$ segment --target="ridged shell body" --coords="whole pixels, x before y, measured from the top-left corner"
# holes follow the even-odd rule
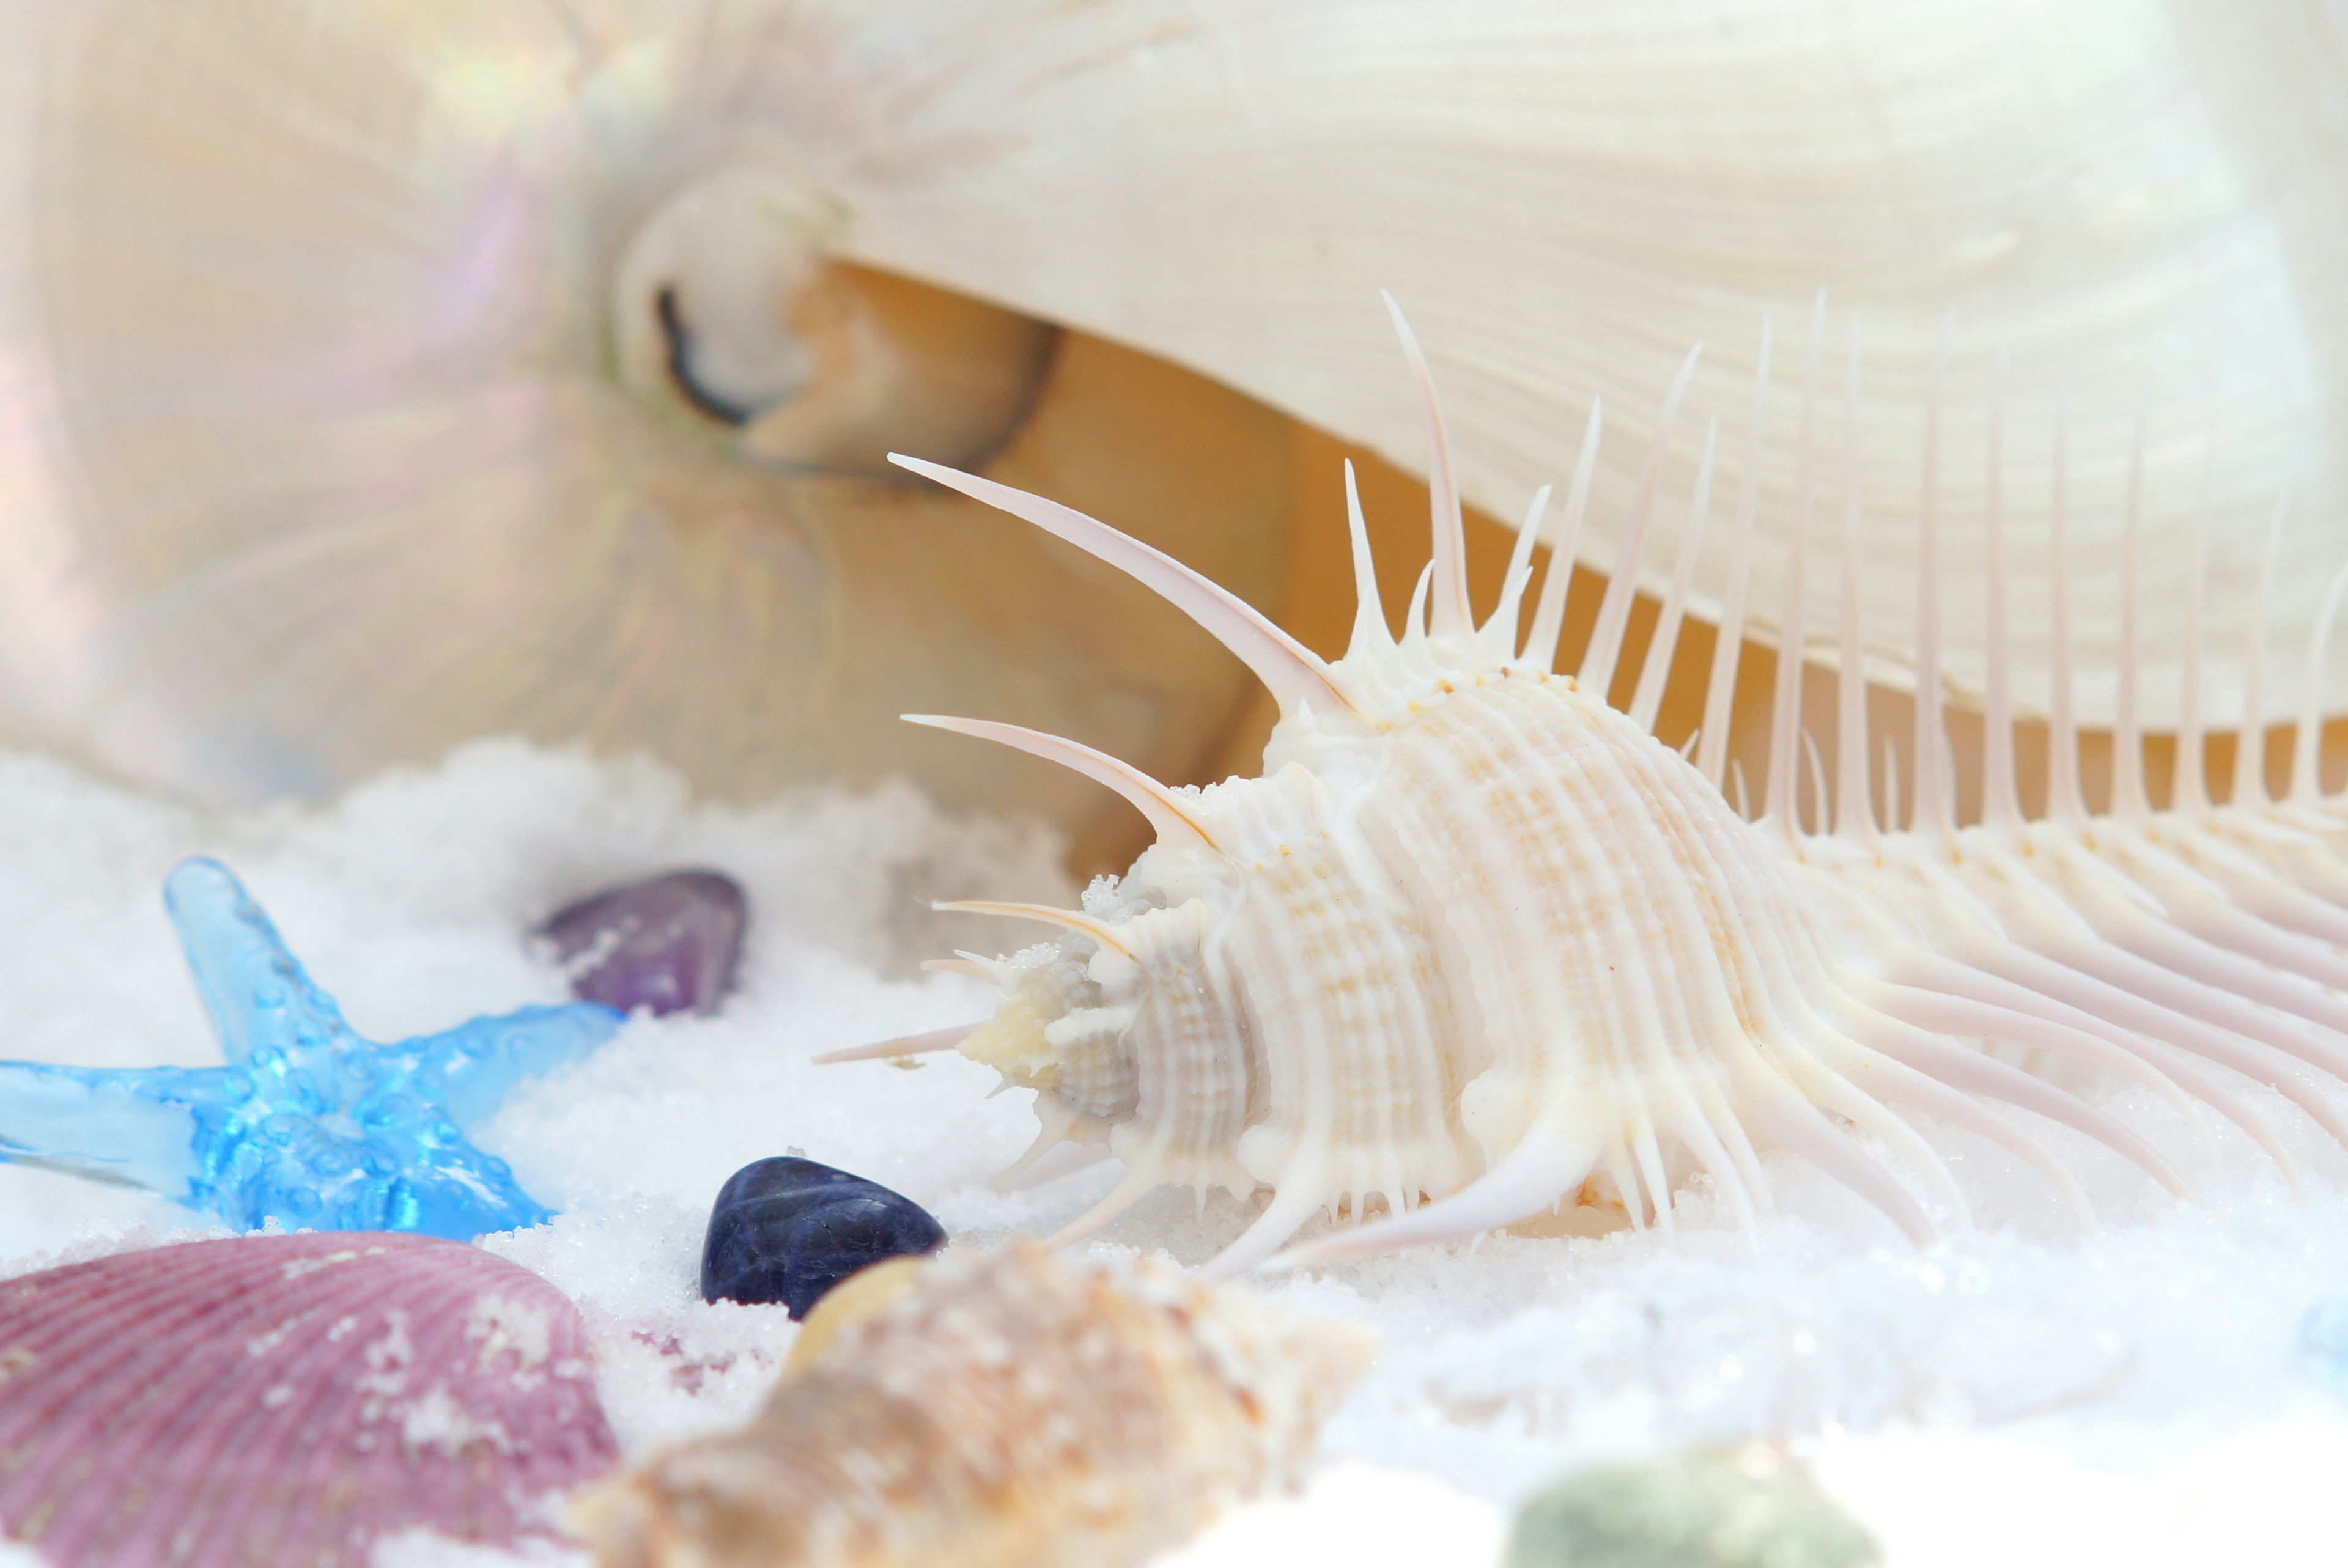
[[[1441,671],[1426,648],[1393,656],[1426,666],[1368,732],[1317,723],[1275,737],[1265,778],[1212,786],[1184,804],[1211,845],[1154,846],[1095,912],[1107,931],[1045,1040],[1064,1050],[1043,1071],[1045,1125],[1105,1138],[1131,1174],[1105,1208],[1167,1181],[1279,1193],[1243,1255],[1270,1250],[1315,1210],[1382,1199],[1393,1213],[1455,1193],[1529,1142],[1560,1170],[1544,1209],[1603,1162],[1621,1173],[1660,1134],[1708,1149],[1707,1119],[1732,1106],[1749,1132],[1800,1106],[1779,1053],[1833,1056],[1775,1016],[1822,972],[1816,934],[1787,866],[1685,762],[1566,677],[1516,663]],[[1027,1020],[1017,1014],[973,1035],[964,1052],[1002,1067],[1005,1038]]]
[[[783,1379],[749,1428],[678,1448],[582,1502],[583,1526],[606,1568],[1119,1568],[1183,1539],[1223,1507],[1299,1478],[1320,1425],[1368,1360],[1367,1336],[1339,1325],[1287,1320],[1230,1288],[1207,1287],[1161,1265],[1079,1268],[1028,1242],[993,1255],[947,1256],[922,1267],[919,1282]]]
[[[1346,657],[1326,664],[1198,576],[1069,510],[917,461],[907,466],[1030,519],[1145,579],[1223,637],[1282,702],[1261,777],[1176,792],[1073,743],[966,720],[922,721],[1022,747],[1119,788],[1159,834],[1125,878],[1095,886],[1081,911],[955,905],[1061,924],[1064,936],[1005,960],[963,959],[1004,986],[1005,1005],[961,1048],[1038,1094],[1042,1149],[1063,1139],[1105,1142],[1127,1177],[1062,1238],[1086,1234],[1165,1182],[1272,1191],[1269,1207],[1217,1262],[1231,1270],[1270,1255],[1317,1211],[1384,1205],[1393,1218],[1320,1241],[1298,1255],[1324,1258],[1477,1233],[1545,1211],[1600,1178],[1642,1224],[1699,1167],[1746,1219],[1769,1200],[1756,1152],[1783,1147],[1822,1167],[1921,1241],[1935,1222],[1869,1145],[1880,1143],[1959,1215],[1964,1200],[1942,1162],[1893,1108],[1922,1112],[2003,1143],[2085,1207],[2073,1177],[1993,1100],[2069,1124],[2180,1192],[2178,1176],[2137,1134],[1982,1046],[2065,1054],[2131,1076],[2186,1111],[2198,1100],[2240,1125],[2296,1179],[2265,1117],[2237,1092],[2240,1078],[2271,1086],[2348,1142],[2323,1087],[2348,1078],[2348,835],[2314,783],[2315,705],[2302,716],[2291,798],[2270,803],[2257,748],[2246,749],[2229,806],[2212,806],[2202,764],[2199,589],[2185,610],[2175,811],[2147,804],[2134,670],[2123,670],[2112,815],[2091,819],[2079,801],[2075,738],[2061,717],[2072,673],[2058,659],[2049,818],[2025,823],[2016,809],[2002,577],[1994,580],[1983,824],[1954,826],[1935,684],[1918,705],[1918,784],[1907,832],[1877,824],[1855,596],[1845,592],[1833,831],[1798,827],[1799,665],[1780,665],[1762,821],[1748,821],[1722,796],[1716,743],[1692,761],[1649,733],[1709,497],[1709,439],[1681,561],[1629,712],[1610,706],[1647,518],[1645,498],[1578,668],[1554,670],[1565,596],[1552,569],[1528,634],[1519,636],[1542,502],[1529,514],[1501,602],[1479,627],[1469,611],[1447,451],[1424,364],[1404,331],[1426,396],[1437,483],[1435,557],[1398,641],[1388,630],[1356,518],[1361,614]],[[1934,492],[1927,488],[1918,616],[1930,671],[1938,626]],[[1720,642],[1705,727],[1725,728],[1736,646]],[[1748,486],[1729,599],[1741,598],[1753,533]],[[1804,622],[1799,542],[1788,567],[1785,624]],[[1843,581],[1857,581],[1861,513],[1846,508]],[[1565,526],[1577,528],[1595,448],[1593,420]],[[2124,524],[2123,579],[2133,597],[2138,566],[2136,518]],[[2052,591],[2059,632],[2067,596],[2058,544]],[[2255,650],[2243,711],[2260,713]],[[1988,554],[2003,561],[1994,507]]]
[[[415,1528],[501,1547],[552,1532],[546,1509],[563,1493],[614,1468],[619,1452],[595,1392],[576,1308],[541,1276],[472,1247],[417,1235],[358,1233],[237,1237],[129,1252],[0,1281],[0,1523],[60,1568],[145,1568],[162,1562],[199,1568],[263,1563],[362,1568],[378,1538]]]

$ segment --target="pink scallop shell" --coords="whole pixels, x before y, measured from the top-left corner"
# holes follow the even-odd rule
[[[238,1237],[151,1248],[0,1281],[0,1526],[64,1568],[294,1563],[361,1568],[377,1538],[417,1526],[493,1545],[552,1532],[550,1499],[614,1468],[618,1450],[595,1391],[576,1307],[541,1277],[484,1251],[443,1240],[387,1233]]]

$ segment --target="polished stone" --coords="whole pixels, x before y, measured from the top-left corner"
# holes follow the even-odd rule
[[[643,1008],[662,1015],[678,1012],[714,1013],[732,986],[747,922],[747,901],[738,885],[716,871],[680,871],[609,889],[574,902],[547,919],[539,933],[552,945],[578,998],[629,1012]]]
[[[1504,1568],[1863,1568],[1880,1560],[1878,1548],[1868,1533],[1838,1509],[1792,1457],[1766,1444],[1698,1450],[1676,1458],[1643,1463],[1597,1466],[1573,1473],[1534,1496],[1519,1515]]]
[[[894,1256],[930,1253],[944,1244],[945,1233],[933,1217],[908,1198],[870,1181],[804,1158],[783,1156],[758,1161],[736,1173],[722,1187],[714,1204],[702,1259],[701,1287],[705,1300],[784,1304],[794,1319],[802,1317],[833,1286],[871,1264]]]

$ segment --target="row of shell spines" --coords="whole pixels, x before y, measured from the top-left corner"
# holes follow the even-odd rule
[[[1462,1091],[1462,1118],[1488,1161],[1498,1162],[1540,1121],[1632,1129],[1669,1111],[1652,1097],[1741,1098],[1732,1081],[1761,1068],[1746,1050],[1749,1020],[1767,1009],[1751,933],[1801,921],[1783,872],[1694,771],[1618,712],[1565,682],[1493,672],[1476,678],[1391,731],[1376,791],[1361,810],[1361,825],[1423,912],[1457,1007],[1490,1052],[1491,1065]]]
[[[1378,1194],[1395,1210],[1460,1186],[1476,1166],[1454,1113],[1466,1044],[1418,913],[1384,883],[1382,868],[1343,827],[1345,802],[1301,767],[1289,766],[1262,780],[1234,780],[1201,793],[1199,809],[1231,882],[1202,911],[1199,966],[1178,976],[1162,956],[1150,959],[1163,1033],[1138,1022],[1133,1041],[1146,1087],[1135,1130],[1120,1139],[1144,1148],[1142,1129],[1154,1122],[1148,1083],[1155,1068],[1202,1076],[1165,1099],[1193,1127],[1223,1129],[1249,1181],[1275,1187],[1291,1202],[1331,1203]],[[1248,1046],[1245,1080],[1236,1083],[1208,1041],[1172,1034],[1177,1020],[1186,1028],[1233,1030]],[[1154,850],[1137,866],[1126,887],[1171,897],[1184,876],[1160,877]],[[1224,1105],[1210,1106],[1202,1084],[1231,1085]],[[1212,993],[1177,1000],[1177,979]]]
[[[1345,695],[1358,721],[1375,725],[1395,721],[1447,690],[1504,669],[1528,679],[1564,680],[1530,662],[1502,657],[1483,639],[1476,634],[1417,635],[1395,642],[1378,642],[1350,648],[1346,655],[1330,666],[1333,683]]]

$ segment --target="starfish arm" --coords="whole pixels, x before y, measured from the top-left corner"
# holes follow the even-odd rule
[[[223,865],[208,857],[191,857],[175,867],[165,884],[165,900],[197,987],[229,1062],[235,1064],[272,1050],[297,1061],[322,1046],[355,1040],[335,1001],[315,985],[282,940],[266,913]]]
[[[366,1194],[366,1209],[337,1216],[335,1228],[411,1231],[469,1242],[484,1235],[541,1225],[553,1214],[521,1188],[505,1162],[487,1153],[461,1137],[443,1137],[427,1150],[417,1152],[397,1177]]]
[[[521,1188],[506,1163],[473,1145],[433,1107],[422,1106],[407,1120],[368,1126],[355,1134],[301,1114],[229,1127],[205,1143],[205,1171],[187,1202],[248,1231],[274,1222],[289,1229],[406,1231],[469,1242],[482,1235],[542,1224],[552,1213]]]
[[[387,1055],[413,1061],[411,1090],[440,1105],[458,1128],[470,1129],[495,1112],[516,1084],[582,1057],[613,1036],[625,1019],[617,1010],[592,1002],[530,1007],[504,1015],[475,1018],[448,1031],[415,1038],[383,1049]]]
[[[504,1162],[470,1143],[464,1130],[491,1115],[518,1082],[583,1056],[615,1033],[624,1016],[598,1003],[535,1006],[385,1047],[360,1038],[289,952],[266,915],[224,866],[199,857],[174,868],[165,899],[230,1065],[220,1068],[97,1069],[0,1061],[0,1159],[149,1189],[240,1227],[410,1230],[460,1239],[543,1223],[551,1213],[521,1188]]]
[[[231,1095],[225,1069],[91,1069],[0,1061],[0,1160],[63,1171],[83,1177],[149,1189],[171,1199],[186,1199],[196,1183],[201,1162],[199,1107],[225,1106]]]

